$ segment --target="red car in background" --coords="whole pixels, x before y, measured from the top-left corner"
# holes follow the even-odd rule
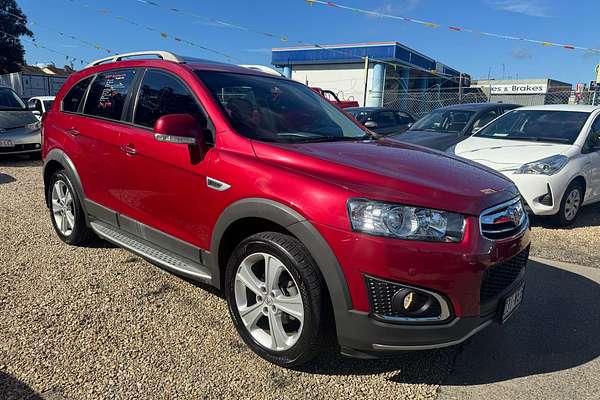
[[[343,109],[353,107],[359,107],[359,102],[352,100],[340,100],[334,92],[330,90],[326,90],[318,87],[310,87],[310,89],[324,97],[328,101],[333,104]]]

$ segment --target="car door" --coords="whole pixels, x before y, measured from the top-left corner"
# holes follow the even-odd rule
[[[584,173],[589,186],[586,195],[587,196],[586,200],[592,200],[590,201],[600,200],[600,115],[598,115],[592,125],[584,149],[587,158]]]
[[[121,174],[128,173],[119,168],[118,161],[122,153],[119,138],[124,127],[122,120],[128,102],[131,97],[132,90],[137,71],[133,69],[111,70],[97,74],[90,85],[85,101],[82,115],[74,115],[68,130],[69,136],[75,136],[81,150],[77,161],[82,167],[80,173],[86,196],[90,200],[116,211],[122,211],[122,200],[119,193],[116,189],[116,183]]]
[[[183,81],[173,74],[161,70],[147,69],[139,87],[134,109],[131,117],[132,123],[121,136],[121,145],[130,150],[121,154],[121,170],[128,172],[121,175],[118,190],[122,195],[125,208],[122,212],[128,217],[174,237],[203,248],[207,248],[209,230],[207,223],[210,207],[207,203],[207,191],[206,178],[211,152],[209,151],[200,162],[193,163],[190,157],[190,149],[185,145],[155,141],[153,129],[155,122],[162,116],[172,114],[189,114],[196,118],[203,127],[207,127],[207,117],[196,97]],[[213,138],[206,138],[210,144]]]

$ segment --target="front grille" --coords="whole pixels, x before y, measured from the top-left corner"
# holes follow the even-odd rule
[[[480,217],[480,224],[481,234],[488,239],[496,240],[500,240],[512,237],[518,235],[526,229],[529,223],[528,217],[520,197],[514,199],[483,211]]]
[[[529,247],[514,257],[504,262],[491,267],[484,272],[484,274],[480,291],[480,303],[483,304],[493,299],[514,283],[526,266],[529,254]]]
[[[411,319],[398,312],[393,311],[392,306],[393,297],[397,292],[410,286],[403,285],[369,276],[365,276],[369,297],[371,312],[375,317],[388,320],[393,319],[404,320]],[[447,319],[449,312],[448,307],[445,303],[443,311],[440,301],[446,302],[439,295],[433,296],[436,300],[431,309],[428,310],[428,315],[435,316],[430,320],[440,320]],[[420,289],[415,289],[431,294],[433,293]],[[425,320],[427,318],[421,318]]]

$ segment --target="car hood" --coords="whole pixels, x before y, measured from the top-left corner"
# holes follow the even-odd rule
[[[457,133],[445,132],[436,132],[416,130],[409,130],[403,133],[389,138],[390,139],[398,142],[409,143],[418,145],[442,151],[444,151],[464,139],[464,138]]]
[[[382,139],[378,141],[364,141],[288,144],[280,144],[257,142],[253,143],[256,154],[261,159],[276,164],[280,167],[302,172],[352,191],[354,196],[476,215],[484,209],[515,197],[518,193],[517,188],[507,178],[485,167],[432,150]]]
[[[31,111],[26,110],[20,111],[10,111],[0,110],[0,128],[7,129],[11,129],[25,126],[26,125],[38,122],[38,120]]]
[[[517,169],[524,164],[555,155],[565,153],[573,146],[564,144],[523,141],[487,138],[473,136],[456,145],[454,149],[450,151],[453,154],[474,161],[501,172],[509,172]]]

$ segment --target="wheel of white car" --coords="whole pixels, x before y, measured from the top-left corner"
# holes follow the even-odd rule
[[[584,196],[584,192],[583,188],[579,182],[572,182],[568,187],[561,201],[559,212],[554,217],[554,221],[557,226],[565,227],[574,223],[583,203]]]

